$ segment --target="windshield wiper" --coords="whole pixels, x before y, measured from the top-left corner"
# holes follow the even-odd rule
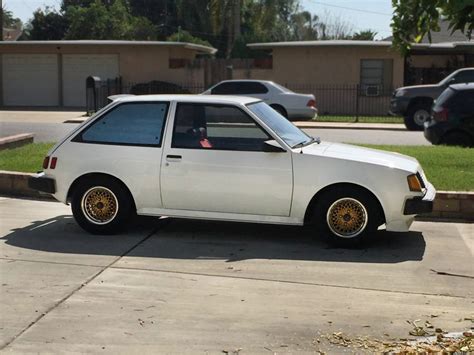
[[[321,141],[319,137],[315,138],[311,136],[309,141],[303,141],[292,146],[292,149],[298,148],[306,146],[315,142],[319,144],[321,143]]]

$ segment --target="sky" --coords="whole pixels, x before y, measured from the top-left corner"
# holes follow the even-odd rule
[[[391,0],[300,0],[301,4],[304,9],[323,17],[328,16],[335,16],[339,17],[343,20],[352,24],[355,31],[370,29],[378,33],[376,39],[381,39],[391,35],[390,27],[391,15],[392,11],[391,4]],[[32,16],[33,11],[40,7],[49,6],[59,8],[61,0],[3,0],[3,5],[15,15],[25,22]]]

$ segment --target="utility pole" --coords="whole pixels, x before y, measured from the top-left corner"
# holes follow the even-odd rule
[[[3,15],[4,17],[3,10],[3,2],[4,1],[0,0],[0,14],[1,26],[1,30],[0,41],[3,41]]]

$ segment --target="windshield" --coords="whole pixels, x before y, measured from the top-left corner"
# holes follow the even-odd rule
[[[451,79],[459,72],[457,71],[455,71],[438,83],[438,85],[443,85],[448,84]]]
[[[291,147],[301,146],[313,142],[312,138],[306,134],[264,102],[258,102],[247,105],[251,112],[255,114],[283,140]]]

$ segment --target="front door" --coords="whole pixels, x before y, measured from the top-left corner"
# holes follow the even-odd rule
[[[168,129],[161,169],[161,189],[164,208],[171,209],[278,216],[289,216],[293,184],[291,156],[290,152],[270,153],[262,152],[263,142],[272,138],[242,109],[236,106],[192,103],[178,103],[173,126]]]

